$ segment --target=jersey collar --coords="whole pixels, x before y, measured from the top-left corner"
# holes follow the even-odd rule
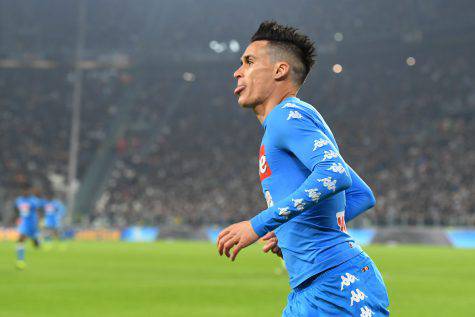
[[[263,122],[262,125],[263,126],[265,130],[266,128],[269,117],[271,117],[272,113],[277,112],[275,111],[278,107],[279,108],[286,103],[291,102],[299,102],[300,100],[299,98],[291,96],[284,99],[277,105],[275,106],[267,116]]]

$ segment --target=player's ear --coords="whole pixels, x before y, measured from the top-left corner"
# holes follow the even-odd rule
[[[290,77],[290,66],[287,62],[283,61],[275,64],[275,69],[274,76],[276,80],[280,81],[281,80],[285,80],[289,75]]]

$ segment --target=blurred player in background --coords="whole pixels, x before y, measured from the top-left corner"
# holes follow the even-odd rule
[[[44,213],[44,246],[47,250],[52,248],[52,243],[53,239],[59,241],[61,240],[61,222],[66,212],[65,207],[61,201],[57,199],[54,199],[53,194],[49,192],[46,194],[46,198],[43,203]]]
[[[283,316],[362,316],[388,316],[388,296],[381,275],[373,262],[347,233],[345,221],[349,221],[375,204],[375,199],[370,189],[358,175],[343,160],[332,132],[320,114],[310,105],[295,97],[314,63],[314,45],[309,38],[291,27],[283,26],[273,22],[263,22],[255,34],[241,59],[242,63],[233,75],[237,80],[237,86],[234,92],[241,107],[252,108],[265,130],[259,153],[259,172],[261,183],[268,208],[250,220],[234,224],[222,230],[218,237],[218,251],[234,260],[240,250],[255,242],[261,237],[268,241],[263,251],[271,251],[283,257],[289,274],[292,289]]]
[[[26,267],[25,256],[25,245],[24,243],[28,238],[31,239],[35,247],[39,248],[40,244],[39,235],[39,214],[38,214],[43,207],[41,199],[34,195],[34,190],[29,183],[22,184],[22,194],[16,199],[14,208],[18,213],[19,216],[18,225],[19,238],[17,244],[17,260],[16,265],[18,269],[23,269]]]

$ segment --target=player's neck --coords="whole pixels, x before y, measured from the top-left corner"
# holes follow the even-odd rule
[[[253,107],[253,110],[256,115],[257,118],[262,125],[264,121],[269,113],[279,104],[285,99],[291,97],[296,97],[297,92],[295,91],[285,91],[284,93],[280,94],[275,94],[271,96],[264,102]]]

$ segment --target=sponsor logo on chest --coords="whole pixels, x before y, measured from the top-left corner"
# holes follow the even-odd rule
[[[21,215],[25,217],[29,215],[30,211],[30,204],[28,203],[20,203],[18,207],[19,210]]]
[[[267,161],[265,150],[265,146],[263,145],[261,145],[259,155],[259,172],[260,180],[261,182],[272,174],[271,170]]]
[[[54,206],[51,204],[47,204],[45,207],[45,212],[48,214],[53,214],[55,210]]]

